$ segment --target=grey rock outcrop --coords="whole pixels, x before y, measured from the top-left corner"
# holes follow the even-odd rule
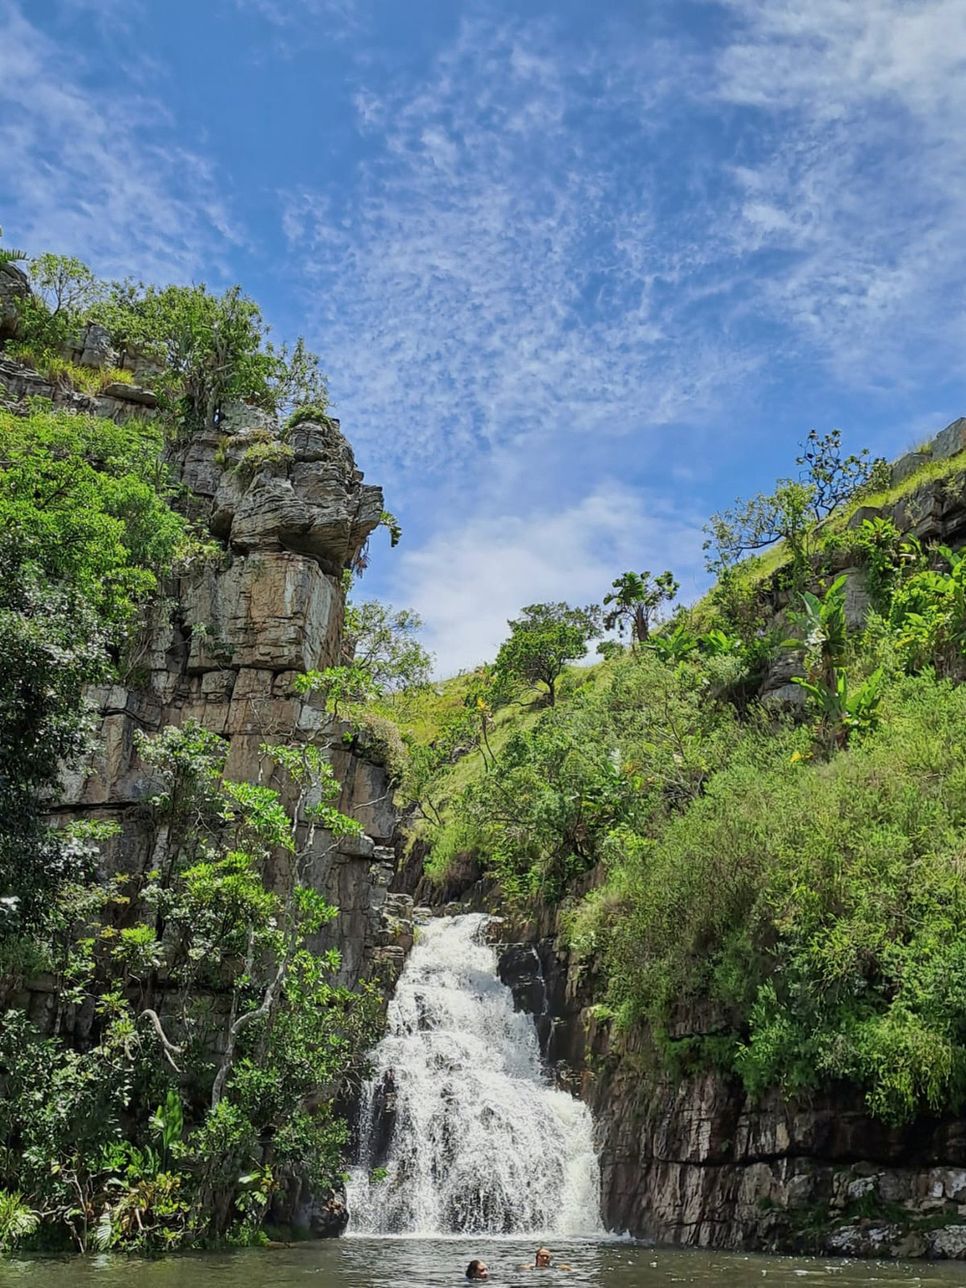
[[[118,367],[119,356],[111,341],[110,335],[106,328],[96,323],[88,323],[80,333],[73,338],[71,357],[77,364],[97,369]]]
[[[13,263],[0,263],[0,342],[11,339],[16,339],[20,333],[20,304],[30,293],[28,280],[24,272]]]
[[[396,858],[392,848],[397,821],[386,767],[367,758],[315,698],[297,695],[293,682],[299,673],[332,665],[341,657],[344,604],[343,570],[352,564],[383,511],[381,489],[366,485],[337,423],[305,424],[289,445],[263,410],[232,405],[218,429],[173,446],[170,461],[185,488],[185,507],[222,542],[222,554],[172,581],[160,606],[142,626],[135,682],[92,691],[90,698],[100,715],[100,732],[89,759],[66,773],[57,815],[117,822],[121,832],[107,847],[106,868],[130,872],[143,863],[148,841],[144,806],[158,786],[139,758],[134,734],[194,720],[226,740],[226,774],[234,780],[261,781],[288,791],[263,749],[264,743],[314,740],[331,747],[336,776],[342,785],[338,808],[361,821],[366,835],[337,839],[321,832],[307,861],[309,880],[341,913],[319,933],[315,948],[341,951],[337,983],[353,986],[362,978],[394,979],[412,942],[411,899],[388,895]],[[153,413],[149,393],[121,383],[95,399],[54,388],[30,368],[0,357],[0,398],[16,409],[29,394],[40,394],[73,411],[107,414],[116,420]],[[83,352],[97,362],[109,358],[94,328],[86,329]],[[40,1021],[52,1002],[41,979],[28,1006]],[[253,445],[272,444],[268,459],[246,466],[245,455]]]
[[[347,441],[335,421],[300,424],[282,440],[265,440],[263,423],[243,424],[236,413],[218,427],[223,433],[216,453],[211,453],[211,441],[196,443],[186,464],[186,481],[201,495],[213,496],[212,531],[236,553],[285,549],[312,559],[330,575],[339,576],[378,523],[383,510],[381,489],[364,484]],[[276,441],[278,450],[270,456],[257,457],[258,447],[266,441]],[[227,468],[217,471],[212,465],[219,452]]]
[[[0,403],[14,411],[26,411],[27,398],[36,397],[45,398],[59,408],[81,414],[96,415],[119,423],[134,416],[151,417],[157,405],[157,397],[152,390],[118,381],[110,383],[96,395],[81,393],[51,381],[35,369],[6,357],[0,352]]]
[[[621,1034],[592,1005],[599,992],[585,962],[575,966],[558,935],[555,915],[545,910],[533,922],[502,925],[494,933],[516,932],[521,938],[501,951],[500,977],[513,989],[516,1007],[533,1013],[543,1054],[560,1085],[580,1096],[593,1111],[601,1163],[602,1216],[608,1228],[673,1245],[749,1251],[797,1251],[840,1256],[966,1258],[966,1121],[959,1119],[921,1121],[896,1129],[870,1117],[858,1095],[838,1087],[798,1104],[774,1092],[754,1101],[735,1079],[711,1070],[680,1077],[665,1072],[645,1027]],[[723,1018],[704,1006],[677,1015],[670,1036],[685,1039],[722,1032]]]

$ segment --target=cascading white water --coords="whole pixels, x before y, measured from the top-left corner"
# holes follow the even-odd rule
[[[351,1174],[347,1193],[351,1232],[433,1235],[464,1233],[581,1235],[599,1233],[599,1165],[593,1149],[590,1113],[581,1102],[552,1086],[543,1070],[532,1017],[514,1010],[511,991],[498,980],[496,953],[479,938],[486,916],[470,914],[438,919],[422,927],[389,1007],[387,1034],[373,1052],[373,1076],[365,1088],[361,1112],[360,1163]]]

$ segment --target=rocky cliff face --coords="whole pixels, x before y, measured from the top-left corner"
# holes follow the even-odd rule
[[[527,924],[497,928],[495,933],[527,936],[501,950],[501,975],[513,991],[517,1006],[534,1014],[544,1054],[562,1084],[585,1100],[593,1112],[602,1167],[602,1216],[608,1228],[676,1245],[737,1250],[792,1251],[861,1256],[966,1258],[966,1120],[924,1120],[893,1130],[865,1114],[860,1098],[844,1088],[799,1104],[773,1094],[754,1102],[736,1081],[713,1071],[675,1077],[661,1071],[646,1032],[621,1035],[595,1016],[593,979],[568,959],[551,916]],[[695,1013],[681,1016],[674,1036],[684,1038],[710,1032],[715,1017]]]
[[[325,741],[333,746],[334,767],[342,788],[338,808],[361,821],[366,835],[336,840],[319,834],[308,869],[314,885],[341,913],[321,934],[315,948],[339,947],[343,959],[338,982],[352,986],[365,977],[395,978],[411,938],[411,898],[387,893],[394,869],[393,836],[396,824],[387,772],[374,758],[365,756],[315,699],[296,696],[292,682],[298,673],[331,665],[340,659],[344,605],[343,570],[351,566],[379,520],[383,505],[381,489],[365,484],[337,421],[322,419],[300,423],[283,442],[277,425],[256,408],[229,407],[217,429],[171,448],[171,463],[184,488],[184,504],[218,542],[216,556],[173,582],[143,629],[130,682],[93,693],[100,727],[89,762],[71,768],[54,811],[62,816],[118,822],[122,829],[104,856],[107,871],[131,871],[142,866],[148,841],[145,801],[158,789],[137,754],[134,734],[194,720],[226,739],[228,777],[284,788],[260,748],[265,742]],[[25,398],[40,395],[59,405],[120,420],[155,414],[152,391],[133,385],[111,386],[96,398],[59,389],[31,369],[0,357],[0,402],[15,410],[26,408]],[[42,979],[20,1001],[41,1024],[56,1001]],[[110,362],[89,334],[77,354],[91,366]],[[275,445],[266,452],[245,457],[254,445]],[[75,1016],[74,1025],[82,1037],[86,1017]]]

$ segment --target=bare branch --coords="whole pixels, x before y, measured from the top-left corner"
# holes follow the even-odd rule
[[[148,1008],[141,1012],[143,1018],[149,1019],[161,1043],[165,1057],[174,1070],[180,1074],[181,1070],[174,1060],[173,1055],[183,1055],[183,1047],[171,1043],[164,1031],[158,1014],[152,1009]]]

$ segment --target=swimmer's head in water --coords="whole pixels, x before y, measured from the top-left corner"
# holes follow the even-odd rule
[[[540,1267],[548,1267],[551,1263],[551,1253],[549,1249],[542,1247],[537,1250],[535,1254],[535,1266]]]
[[[484,1261],[477,1259],[473,1259],[468,1265],[465,1272],[467,1280],[484,1280],[488,1279],[488,1269]]]

